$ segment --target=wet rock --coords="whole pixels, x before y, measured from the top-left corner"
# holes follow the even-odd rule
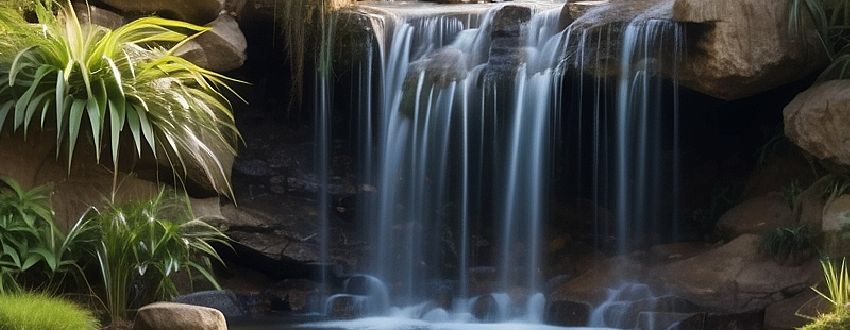
[[[481,322],[487,323],[496,321],[498,316],[498,305],[495,299],[492,295],[484,295],[476,297],[474,302],[472,306],[471,312],[473,316]]]
[[[175,54],[184,58],[208,70],[219,72],[231,71],[242,66],[247,58],[247,41],[234,17],[228,14],[221,14],[216,20],[209,24],[210,29],[175,51]]]
[[[105,4],[124,13],[141,14],[157,14],[164,17],[172,18],[202,25],[212,21],[218,16],[223,7],[223,0],[147,0],[143,1],[135,0],[100,0]]]
[[[815,282],[821,277],[817,261],[811,260],[800,266],[783,266],[759,256],[757,251],[760,236],[752,234],[743,234],[736,239],[722,246],[688,259],[664,265],[652,271],[654,278],[667,285],[669,290],[675,295],[686,299],[701,307],[719,311],[742,312],[762,310],[772,303],[788,295],[797,293],[807,289],[810,284]]]
[[[766,308],[764,318],[764,328],[770,330],[798,329],[810,323],[812,320],[798,315],[813,317],[821,314],[830,312],[832,308],[831,304],[811,290],[805,290],[795,296],[775,302]]]
[[[763,329],[763,311],[756,311],[754,312],[728,313],[729,314],[715,313],[697,313],[690,316],[667,329],[676,330],[753,330]]]
[[[238,207],[228,204],[221,208],[223,219],[211,219],[210,223],[224,229],[234,242],[266,258],[278,261],[291,261],[303,263],[317,263],[320,259],[319,224],[315,202],[291,196],[267,196],[250,200],[241,200]],[[343,227],[332,219],[332,226],[329,231],[331,244],[330,253],[331,262],[346,267],[354,267],[358,262],[363,244],[347,231],[351,230]]]
[[[421,60],[411,63],[406,84],[418,84],[420,79],[426,86],[431,85],[435,85],[439,87],[446,87],[452,82],[462,80],[466,78],[468,74],[467,58],[460,49],[452,47],[445,47],[441,49]]]
[[[227,326],[223,315],[220,311],[211,308],[187,305],[186,304],[163,302],[158,302],[143,307],[138,310],[134,323],[133,330],[226,330]]]
[[[743,234],[756,234],[781,227],[792,227],[797,225],[793,215],[792,207],[782,194],[778,193],[771,193],[766,195],[747,200],[728,211],[721,217],[718,223],[718,229],[724,238],[733,239]]]
[[[236,294],[228,290],[223,290],[219,291],[206,291],[198,292],[176,297],[171,301],[179,303],[196,306],[206,307],[218,310],[226,317],[240,317],[246,314],[242,304]]]
[[[589,303],[566,300],[558,300],[549,303],[544,316],[545,322],[550,325],[572,327],[586,326],[589,324],[590,316],[592,309]]]
[[[850,80],[834,80],[817,84],[806,91],[796,96],[784,110],[785,133],[789,140],[799,146],[808,153],[820,159],[830,161],[844,165],[850,165],[850,130],[846,129],[850,123],[850,96],[847,92],[850,88]]]
[[[270,297],[272,310],[303,312],[307,312],[318,306],[314,306],[315,299],[319,294],[321,284],[312,281],[300,279],[286,279],[277,283],[262,294]]]
[[[675,313],[680,314],[693,313],[699,311],[699,308],[689,301],[680,297],[670,296],[664,296],[660,297],[654,297],[642,299],[620,305],[622,308],[616,312],[617,316],[615,319],[621,323],[615,326],[629,328],[640,325],[642,316],[647,313]]]
[[[358,317],[363,315],[360,306],[362,301],[366,297],[351,295],[336,295],[328,299],[328,309],[327,313],[329,317],[339,319],[349,319]]]
[[[513,77],[520,65],[526,61],[527,56],[521,36],[522,26],[531,19],[531,9],[527,7],[513,6],[504,6],[494,15],[491,30],[491,40],[487,70],[487,76],[492,77]]]

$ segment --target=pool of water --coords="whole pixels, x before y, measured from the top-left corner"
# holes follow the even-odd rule
[[[234,320],[229,327],[232,330],[354,330],[571,330],[575,329],[592,330],[598,329],[602,330],[607,328],[574,328],[560,327],[536,324],[520,323],[477,324],[469,323],[431,323],[417,319],[393,317],[372,317],[349,320],[336,320],[332,321],[286,316],[268,316],[268,317]]]

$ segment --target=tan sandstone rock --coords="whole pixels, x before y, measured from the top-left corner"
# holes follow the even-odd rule
[[[195,306],[177,303],[158,302],[143,307],[139,309],[134,322],[133,330],[226,330],[227,326],[223,315],[220,311],[211,308]]]

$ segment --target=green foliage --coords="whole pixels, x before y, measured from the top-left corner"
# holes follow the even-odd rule
[[[814,235],[805,225],[794,228],[786,228],[784,227],[764,232],[761,236],[759,250],[762,255],[772,257],[778,264],[799,264],[808,259],[813,255],[815,248],[814,239]]]
[[[130,297],[137,297],[135,303],[146,303],[156,299],[166,299],[178,293],[172,278],[176,273],[183,271],[198,274],[218,288],[211,271],[211,260],[222,262],[211,243],[227,244],[228,238],[217,229],[199,220],[193,219],[186,198],[172,197],[163,191],[151,200],[110,205],[101,211],[93,209],[83,218],[81,227],[95,232],[98,240],[94,250],[104,287],[100,297],[114,322],[125,318],[128,304],[132,303]]]
[[[0,248],[0,293],[17,291],[21,285],[19,278],[22,274],[35,271],[40,272],[47,281],[49,287],[58,276],[63,277],[80,268],[68,252],[77,248],[82,241],[78,235],[85,232],[77,229],[70,235],[65,235],[54,223],[52,210],[50,206],[50,195],[48,187],[38,187],[31,190],[25,190],[16,182],[10,178],[0,177]]]
[[[57,146],[66,145],[68,166],[72,161],[76,144],[81,135],[89,135],[99,160],[102,149],[102,139],[106,137],[110,147],[107,152],[117,170],[119,150],[123,136],[132,137],[132,144],[140,157],[145,149],[155,157],[167,159],[176,173],[184,173],[191,165],[201,169],[217,191],[229,193],[230,189],[226,172],[218,157],[221,152],[236,153],[233,144],[239,138],[229,102],[219,90],[231,91],[227,84],[228,78],[209,71],[172,54],[175,49],[208,28],[156,17],[144,17],[114,30],[80,21],[68,1],[55,15],[52,2],[35,1],[34,11],[39,24],[29,24],[19,11],[11,8],[0,8],[0,101],[0,132],[6,122],[14,130],[27,134],[31,128],[51,126],[55,129]]]
[[[811,21],[817,32],[822,47],[832,62],[819,79],[823,80],[838,79],[846,79],[850,74],[850,36],[850,3],[846,0],[790,0],[789,21],[789,27],[792,33],[799,34],[806,20]]]
[[[0,330],[96,330],[100,328],[97,318],[90,312],[66,300],[39,294],[17,294],[15,295],[0,295]]]
[[[814,318],[814,322],[801,328],[801,330],[843,330],[850,329],[850,314],[845,311],[835,312],[822,314]]]
[[[354,0],[276,0],[275,4],[276,18],[280,20],[286,40],[286,44],[291,68],[292,83],[291,90],[292,97],[288,108],[293,109],[301,106],[303,95],[306,54],[313,52],[319,52],[316,64],[325,71],[329,71],[329,45],[332,41],[333,30],[333,20],[328,18],[328,13],[351,4]],[[311,45],[321,45],[314,49],[310,49]],[[312,37],[317,34],[318,38]]]
[[[831,200],[835,198],[850,192],[850,180],[847,176],[834,174],[829,176],[829,181],[823,192],[822,197],[825,200]]]
[[[788,205],[790,209],[795,209],[799,197],[804,191],[804,190],[797,179],[794,179],[787,185],[782,188],[782,193],[785,200]]]
[[[811,289],[832,304],[835,312],[842,313],[847,313],[847,303],[850,302],[850,274],[846,265],[846,259],[842,258],[840,266],[837,267],[831,260],[825,259],[821,261],[822,268],[824,275],[824,281],[825,291],[818,290],[815,286]]]

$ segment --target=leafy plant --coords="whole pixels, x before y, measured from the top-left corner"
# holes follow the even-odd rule
[[[792,228],[783,227],[768,231],[762,234],[760,239],[759,252],[763,255],[771,257],[778,263],[783,264],[798,264],[808,259],[812,256],[815,249],[814,238],[814,234],[810,231],[806,225]]]
[[[790,0],[789,7],[789,28],[793,34],[800,33],[805,21],[810,19],[816,30],[821,46],[832,63],[827,68],[820,76],[819,80],[838,79],[846,79],[850,73],[850,35],[850,2],[843,0]]]
[[[19,276],[29,271],[41,271],[50,287],[57,276],[64,276],[80,268],[69,253],[81,243],[79,234],[85,234],[84,230],[74,230],[72,235],[65,235],[54,223],[52,210],[50,206],[50,192],[48,187],[44,186],[28,190],[23,189],[19,184],[10,178],[0,177],[0,183],[6,187],[0,187],[0,248],[0,293],[20,290]]]
[[[55,12],[52,0],[33,2],[38,24],[29,24],[19,11],[12,8],[0,8],[0,101],[0,132],[8,121],[13,130],[27,134],[35,125],[41,128],[52,126],[56,131],[57,158],[61,144],[67,145],[67,158],[69,169],[79,136],[89,134],[99,162],[102,151],[102,139],[106,136],[110,146],[108,152],[117,173],[119,148],[125,135],[130,138],[138,156],[146,149],[156,158],[165,158],[176,172],[185,174],[189,168],[199,168],[217,191],[230,193],[229,180],[218,155],[222,153],[235,154],[234,143],[239,137],[231,111],[231,104],[219,90],[232,91],[227,84],[231,79],[207,70],[172,54],[175,49],[209,28],[183,22],[154,17],[144,17],[114,30],[80,21],[68,1]]]
[[[89,228],[97,233],[98,241],[94,249],[104,289],[100,296],[114,323],[126,317],[127,304],[148,302],[153,299],[170,298],[178,293],[172,279],[175,274],[182,271],[196,273],[217,287],[217,283],[211,273],[211,259],[223,263],[211,243],[227,244],[227,237],[217,229],[197,219],[193,219],[186,199],[171,196],[162,191],[151,200],[109,205],[102,212],[92,208],[82,221],[81,228]]]
[[[91,312],[80,307],[73,303],[63,299],[40,294],[16,294],[14,295],[0,295],[0,330],[95,330],[100,329],[98,320]]]

